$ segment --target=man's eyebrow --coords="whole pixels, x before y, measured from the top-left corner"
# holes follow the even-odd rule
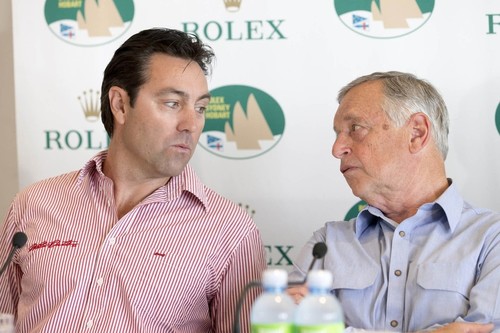
[[[211,94],[209,93],[205,93],[207,94],[204,94],[197,99],[200,100],[207,99],[210,100],[211,98]]]
[[[160,90],[159,90],[153,95],[156,96],[156,97],[164,95],[173,94],[178,95],[183,97],[188,95],[187,94],[187,93],[183,91],[171,88],[165,88]]]
[[[359,122],[363,121],[363,119],[362,117],[350,114],[346,114],[345,116],[340,119],[340,121],[345,122],[351,123],[352,122]],[[336,128],[334,124],[333,128],[334,132],[338,134],[338,132],[341,130],[337,129]]]
[[[342,119],[342,121],[346,121],[349,122],[353,121],[358,122],[363,120],[363,118],[362,117],[351,114],[346,114]]]
[[[155,95],[156,96],[160,96],[169,94],[173,94],[178,95],[184,98],[190,97],[189,96],[189,94],[184,91],[172,88],[166,88],[158,91]],[[207,93],[202,95],[196,100],[210,99],[209,100],[211,99],[211,95],[210,93]]]

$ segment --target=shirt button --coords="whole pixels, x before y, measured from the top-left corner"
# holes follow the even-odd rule
[[[97,283],[97,284],[99,287],[102,286],[103,282],[103,278],[101,277],[96,281]]]
[[[390,323],[391,326],[393,327],[397,327],[398,325],[398,321],[394,320],[393,319]]]
[[[405,237],[405,232],[404,231],[400,231],[399,233],[400,237],[403,237],[401,238]]]
[[[399,277],[399,275],[400,277],[402,273],[401,270],[395,270],[394,274]]]
[[[110,245],[114,245],[116,241],[117,240],[113,237],[112,236],[109,240],[109,243]]]
[[[90,320],[86,323],[86,327],[90,329],[93,325],[93,322],[94,321]]]

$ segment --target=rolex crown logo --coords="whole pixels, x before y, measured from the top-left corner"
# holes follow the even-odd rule
[[[241,203],[237,204],[242,208],[245,209],[248,214],[253,218],[255,214],[256,213],[254,209],[250,209],[250,206],[248,205],[244,205]]]
[[[235,12],[239,10],[241,5],[242,0],[223,0],[226,10],[230,12]]]
[[[100,110],[100,92],[89,89],[88,91],[84,91],[83,96],[77,96],[86,119],[90,121],[95,121],[99,119],[101,111]]]

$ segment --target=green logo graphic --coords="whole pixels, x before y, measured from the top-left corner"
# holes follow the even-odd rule
[[[357,216],[362,209],[363,211],[364,207],[368,204],[364,201],[362,200],[358,202],[347,212],[347,213],[344,218],[345,221],[348,221],[353,218],[357,217]]]
[[[50,30],[60,39],[71,44],[79,46],[95,46],[104,44],[114,40],[122,35],[130,28],[134,15],[134,5],[133,0],[122,0],[114,2],[113,0],[46,0],[44,12],[46,21]]]
[[[418,29],[425,24],[430,17],[434,8],[434,0],[334,0],[334,5],[336,12],[343,24],[353,31],[368,37],[379,38],[393,38],[402,36],[410,33]]]
[[[277,145],[283,134],[285,126],[285,120],[283,112],[278,103],[268,94],[256,88],[240,85],[234,85],[217,88],[211,91],[212,98],[207,108],[205,126],[199,141],[200,145],[206,150],[218,156],[231,159],[247,159],[259,156],[270,150]]]
[[[496,126],[497,130],[499,133],[500,135],[500,101],[499,103],[496,110],[495,121]]]

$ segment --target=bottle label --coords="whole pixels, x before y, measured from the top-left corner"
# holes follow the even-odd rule
[[[293,325],[289,323],[276,323],[272,324],[252,324],[251,327],[251,332],[254,333],[293,333]]]
[[[343,333],[344,331],[344,327],[343,323],[335,323],[333,324],[309,325],[300,325],[296,326],[296,333]]]

